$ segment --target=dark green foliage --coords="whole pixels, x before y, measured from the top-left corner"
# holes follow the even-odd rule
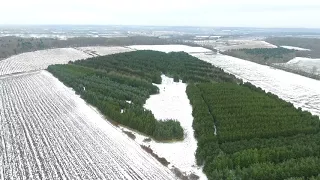
[[[308,49],[312,50],[310,51],[298,51],[296,52],[298,57],[305,57],[316,58],[320,58],[320,39],[318,38],[311,38],[293,37],[274,37],[270,38],[267,38],[266,41],[272,44],[279,46],[290,46],[303,48]]]
[[[172,77],[176,80],[181,79],[185,82],[208,82],[212,81],[221,82],[235,82],[239,81],[232,75],[225,73],[222,69],[215,67],[210,64],[188,54],[183,52],[175,52],[167,53],[152,51],[138,51],[136,52],[130,52],[106,56],[92,58],[85,60],[76,61],[74,64],[102,70],[109,73],[114,72],[125,75],[144,79],[157,84],[161,84],[161,74],[166,74]]]
[[[303,112],[294,108],[293,105],[282,100],[271,94],[266,94],[260,89],[256,88],[252,91],[253,85],[250,89],[246,83],[243,87],[233,84],[225,84],[221,83],[216,85],[206,84],[199,84],[198,86],[201,90],[205,100],[212,114],[214,114],[216,122],[219,140],[221,142],[232,141],[256,138],[268,138],[282,136],[291,136],[300,133],[316,133],[319,129],[319,118],[313,116],[308,112]]]
[[[266,48],[246,49],[231,50],[224,52],[223,53],[223,54],[251,61],[261,64],[283,63],[287,62],[296,57],[296,52],[293,50],[288,49],[279,47],[281,48]]]
[[[174,74],[173,80],[174,78],[174,82],[179,82],[179,76],[175,75]]]
[[[265,93],[262,89],[256,87],[248,83],[240,85],[227,83],[202,83],[204,84],[190,85],[187,88],[187,93],[193,107],[193,111],[194,121],[193,126],[195,131],[195,135],[198,140],[198,148],[196,153],[197,163],[200,165],[204,163],[204,171],[210,179],[284,179],[292,177],[307,177],[316,176],[320,173],[318,164],[320,154],[320,146],[319,117],[313,116],[308,112],[301,111],[301,109],[295,109],[292,104],[288,103],[269,93]],[[218,131],[216,136],[214,132],[214,125]]]
[[[182,127],[176,126],[176,121],[172,120],[168,120],[164,121],[158,121],[156,124],[155,129],[153,133],[154,138],[155,137],[158,137],[158,139],[171,139],[174,137],[180,137],[182,133],[183,135],[183,129],[181,128]]]

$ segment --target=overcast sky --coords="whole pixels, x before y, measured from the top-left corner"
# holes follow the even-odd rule
[[[320,28],[320,0],[217,0],[115,0],[0,0],[0,24],[92,24],[115,25],[143,25],[206,26],[268,27],[287,27]]]

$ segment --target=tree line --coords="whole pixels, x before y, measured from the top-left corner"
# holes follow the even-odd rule
[[[285,63],[291,60],[296,57],[296,51],[280,47],[281,48],[263,48],[247,49],[243,49],[229,50],[221,53],[223,54],[251,61],[257,63],[262,64],[266,64],[281,63]]]

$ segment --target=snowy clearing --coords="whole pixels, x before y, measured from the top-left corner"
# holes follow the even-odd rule
[[[0,76],[2,75],[16,73],[31,71],[45,69],[50,65],[55,64],[65,64],[71,61],[92,57],[82,52],[72,48],[59,48],[57,49],[50,49],[24,53],[10,57],[6,59],[0,61]]]
[[[124,47],[118,46],[93,46],[91,47],[80,47],[76,49],[78,49],[85,52],[90,54],[91,53],[102,56],[107,55],[119,53],[134,51],[132,49]]]
[[[201,177],[201,180],[206,178],[201,169],[196,165],[195,152],[197,148],[197,142],[194,136],[194,131],[192,127],[193,118],[192,113],[192,107],[190,103],[186,93],[186,89],[187,85],[181,82],[177,83],[173,82],[173,78],[169,78],[162,74],[162,85],[155,85],[160,89],[160,94],[154,95],[152,96],[146,101],[145,108],[151,110],[155,117],[159,120],[171,119],[175,119],[179,121],[184,130],[185,136],[183,142],[163,143],[158,143],[153,141],[149,143],[147,143],[156,154],[167,159],[172,165],[178,168],[184,172],[190,173],[194,173]]]
[[[130,48],[136,50],[150,50],[166,52],[166,53],[171,52],[178,52],[183,51],[189,53],[194,53],[207,52],[211,52],[211,50],[206,49],[202,47],[194,47],[183,45],[134,45],[132,46],[127,46]]]
[[[224,69],[225,71],[235,75],[240,78],[253,84],[267,91],[277,95],[281,98],[289,102],[293,103],[295,107],[299,107],[312,113],[316,115],[320,115],[320,81],[309,78],[295,74],[273,68],[237,58],[232,57],[218,54],[219,55],[208,55],[203,53],[194,55],[200,59],[213,64],[214,65]]]
[[[312,51],[310,49],[300,48],[301,47],[287,46],[280,46],[287,49],[289,49],[301,51]]]
[[[140,148],[139,145],[127,137],[119,130],[103,119],[102,116],[89,106],[71,89],[66,87],[49,73],[45,71],[27,73],[4,78],[0,78],[0,159],[1,163],[0,170],[0,179],[161,179],[165,180],[170,179],[175,179],[170,170],[162,165]]]
[[[135,141],[152,149],[154,153],[170,162],[169,168],[175,167],[179,169],[187,175],[194,174],[200,177],[200,180],[207,180],[206,175],[202,172],[202,168],[196,165],[195,152],[197,148],[197,142],[194,136],[194,131],[192,127],[193,118],[192,113],[192,107],[185,91],[187,86],[186,84],[181,82],[177,83],[173,81],[173,78],[170,78],[162,74],[162,84],[160,85],[154,84],[159,88],[160,92],[159,94],[153,95],[146,101],[145,108],[151,110],[157,120],[175,119],[179,121],[184,130],[185,135],[183,141],[177,142],[172,142],[164,143],[153,141],[144,141],[149,138],[138,133],[125,129],[125,131],[129,131],[135,135]]]

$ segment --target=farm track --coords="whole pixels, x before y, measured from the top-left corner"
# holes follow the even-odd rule
[[[0,78],[0,151],[0,180],[9,179],[174,179],[170,171],[159,163],[132,141],[106,121],[83,101],[75,95],[73,91],[66,87],[46,71],[39,71]]]

